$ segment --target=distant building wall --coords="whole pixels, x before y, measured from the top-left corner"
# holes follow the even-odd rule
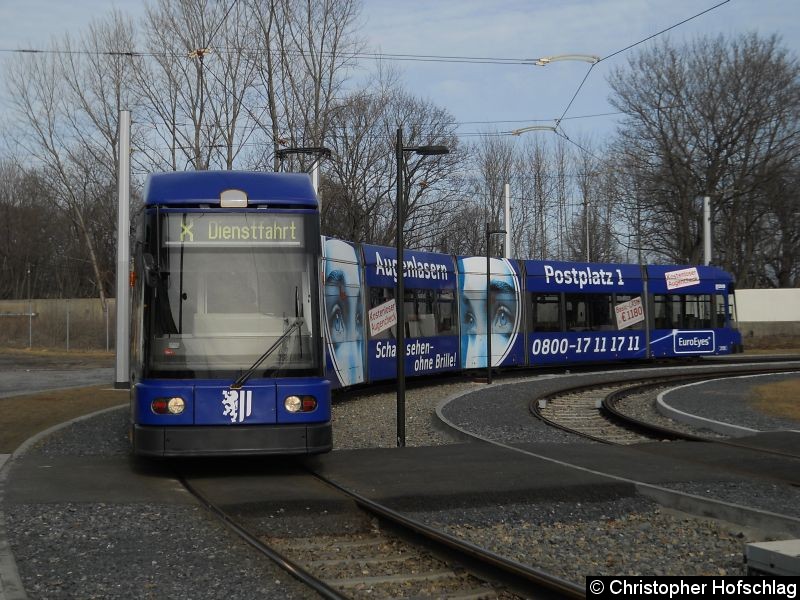
[[[785,336],[800,336],[800,288],[788,288],[784,289],[737,289],[735,293],[738,324],[744,337]]]
[[[757,322],[800,322],[800,288],[788,288],[784,289],[737,289],[735,293],[737,313],[740,321]]]

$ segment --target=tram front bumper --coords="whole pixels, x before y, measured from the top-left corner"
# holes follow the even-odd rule
[[[288,455],[325,453],[332,449],[332,425],[327,423],[238,426],[211,426],[167,427],[134,425],[132,431],[133,452],[138,455],[172,457],[185,456],[266,455]]]

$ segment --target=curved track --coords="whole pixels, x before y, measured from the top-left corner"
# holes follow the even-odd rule
[[[264,526],[265,520],[253,517],[253,511],[262,514],[255,501],[245,515],[237,507],[245,500],[231,501],[231,495],[223,489],[206,486],[205,491],[199,490],[188,476],[182,479],[209,509],[254,547],[325,598],[367,598],[403,596],[453,598],[514,598],[522,595],[583,597],[583,587],[538,570],[509,560],[440,531],[348,490],[320,474],[303,472],[292,475],[298,487],[296,497],[305,498],[314,493],[304,491],[305,486],[322,485],[339,506],[337,510],[317,510],[313,512],[314,529],[281,533]],[[616,409],[622,399],[637,396],[650,400],[659,390],[690,380],[709,379],[709,374],[675,375],[657,378],[645,372],[646,382],[627,380],[595,387],[585,386],[549,396],[541,407],[554,410],[563,404],[577,404],[582,412],[592,413],[592,424],[582,429],[596,428],[589,435],[602,441],[627,444],[666,439],[709,439],[683,431],[654,427],[649,423],[632,419]],[[687,498],[696,505],[702,501],[705,513],[722,515],[717,502],[648,484],[634,482],[641,494],[684,511]],[[370,525],[349,531],[338,526],[337,522],[354,518]],[[743,512],[761,518],[758,510],[737,507],[739,517]],[[740,374],[729,367],[719,377]],[[348,517],[343,517],[342,504],[349,504]],[[562,418],[559,427],[569,427],[568,419]],[[538,397],[532,403],[532,408],[539,409]],[[777,369],[760,368],[758,372]],[[778,521],[780,528],[787,521]]]
[[[599,442],[624,445],[653,441],[677,440],[714,441],[742,447],[752,447],[743,442],[728,441],[718,434],[678,423],[655,414],[644,419],[634,416],[618,408],[623,401],[643,403],[653,403],[656,396],[665,390],[682,385],[738,376],[800,371],[800,367],[786,368],[763,367],[756,369],[727,370],[724,374],[686,374],[644,378],[637,382],[630,381],[608,382],[570,387],[555,393],[534,398],[530,404],[531,412],[550,425]],[[798,456],[793,453],[778,453],[790,456]]]
[[[622,394],[640,392],[643,385],[651,390],[645,394],[651,399],[657,386],[672,387],[678,381],[719,378],[747,374],[798,371],[797,360],[785,361],[781,359],[770,365],[762,359],[756,359],[750,369],[740,359],[733,369],[729,361],[716,367],[691,367],[692,373],[657,377],[643,368],[641,379],[621,376],[609,383],[608,373],[597,373],[596,383],[578,386],[566,384],[559,389],[533,398],[528,403],[529,412],[537,415],[550,404],[554,414],[564,411],[564,406],[574,404],[578,408],[566,418],[547,422],[560,429],[607,444],[639,445],[657,454],[662,446],[644,442],[669,440],[696,440],[709,446],[730,447],[730,458],[719,465],[727,464],[732,473],[740,472],[745,479],[749,477],[796,487],[799,483],[796,470],[791,467],[800,458],[794,438],[789,442],[790,451],[774,450],[761,444],[759,439],[722,440],[712,432],[683,431],[676,428],[654,427],[649,420],[632,419],[622,413],[614,414],[603,406],[614,407]],[[745,526],[752,526],[779,536],[800,536],[800,518],[778,506],[764,507],[763,501],[752,506],[712,495],[702,496],[613,471],[613,466],[606,470],[595,461],[581,461],[566,456],[550,455],[534,446],[517,445],[456,424],[446,418],[444,409],[446,401],[437,406],[437,416],[445,424],[464,436],[570,469],[634,485],[639,493],[666,507],[703,517],[715,518]],[[759,453],[762,457],[753,461],[749,471],[737,463],[742,453],[749,453],[748,460]],[[769,473],[758,470],[758,464],[770,465],[774,453],[783,462]],[[691,462],[708,453],[687,448],[682,458]],[[559,409],[552,408],[552,400],[560,396],[566,398]],[[720,449],[714,453],[718,458],[725,453]],[[636,455],[628,459],[636,461]]]

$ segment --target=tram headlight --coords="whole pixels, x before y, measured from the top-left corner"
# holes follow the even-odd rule
[[[306,412],[310,412],[316,409],[317,405],[316,399],[314,396],[306,395],[301,396],[293,395],[287,397],[284,402],[284,405],[287,411],[291,413]]]
[[[185,400],[181,397],[174,397],[169,399],[167,408],[170,414],[176,415],[180,414],[184,411],[185,407]]]
[[[300,397],[295,395],[287,397],[284,402],[284,406],[288,412],[295,413],[300,412],[302,408],[302,401]]]
[[[178,415],[182,413],[185,409],[186,404],[184,399],[181,397],[173,397],[169,398],[156,398],[151,403],[151,410],[156,414],[165,414]]]

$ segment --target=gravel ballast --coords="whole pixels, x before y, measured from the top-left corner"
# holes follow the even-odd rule
[[[742,574],[742,545],[744,534],[717,525],[666,513],[655,504],[640,497],[593,503],[556,503],[545,505],[504,505],[501,510],[488,508],[418,513],[414,516],[446,531],[523,564],[533,565],[562,578],[579,583],[588,575],[729,575]]]
[[[308,589],[266,558],[260,557],[197,504],[177,503],[152,504],[87,502],[11,504],[4,501],[5,527],[24,587],[30,598],[194,598],[199,599],[308,598]],[[95,417],[75,422],[53,433],[34,445],[28,452],[46,458],[65,456],[120,456],[130,454],[127,438],[128,414],[124,408],[105,412]],[[13,485],[13,471],[4,485]]]
[[[745,575],[742,557],[746,542],[765,539],[761,533],[737,525],[696,518],[662,508],[641,496],[610,501],[582,503],[512,504],[432,511],[415,511],[412,516],[507,557],[581,584],[588,575]],[[508,378],[503,385],[489,386],[471,383],[451,384],[406,393],[408,415],[407,445],[421,445],[462,441],[455,436],[449,441],[439,426],[428,430],[426,413],[445,398],[453,398],[440,409],[443,416],[459,428],[505,444],[545,443],[595,443],[550,427],[530,415],[530,400],[565,385],[565,376],[548,375],[532,378]],[[396,393],[391,391],[347,403],[336,412],[338,423],[335,444],[338,448],[342,438],[349,447],[358,447],[357,439],[380,432],[380,446],[392,447]],[[675,483],[664,486],[704,497],[780,512],[788,512],[779,507],[800,506],[800,491],[787,485],[764,482]],[[369,401],[378,412],[377,425],[366,432],[349,416],[364,415],[361,403]],[[620,377],[619,372],[607,375],[608,380]]]
[[[209,517],[205,510],[190,504],[139,505],[133,504],[84,503],[4,505],[6,531],[26,590],[33,597],[62,598],[138,597],[247,598],[307,598],[309,592],[268,561],[254,558],[250,550]],[[419,511],[414,515],[446,528],[452,533],[515,559],[544,568],[577,582],[591,574],[743,574],[741,555],[747,538],[740,528],[673,515],[639,496],[612,501],[515,504],[463,508],[457,511]],[[527,408],[531,398],[566,384],[562,376],[505,377],[502,385],[488,386],[454,378],[434,386],[407,389],[407,446],[421,446],[464,443],[464,436],[438,423],[434,410],[445,399],[455,398],[441,408],[442,414],[460,428],[503,443],[589,443],[534,419]],[[333,406],[334,450],[395,446],[395,390],[349,394]],[[72,425],[48,437],[28,451],[45,456],[127,455],[127,411],[118,409]],[[759,499],[780,497],[782,506],[800,506],[800,494],[783,486],[752,484],[732,489],[729,483],[704,483],[701,493],[711,497],[734,498],[745,505]],[[6,485],[13,484],[13,469]],[[699,492],[686,483],[686,491]]]
[[[12,546],[27,593],[33,598],[243,598],[306,598],[307,590],[286,573],[251,551],[199,506],[69,503],[59,504],[12,506],[6,516],[12,536]]]

